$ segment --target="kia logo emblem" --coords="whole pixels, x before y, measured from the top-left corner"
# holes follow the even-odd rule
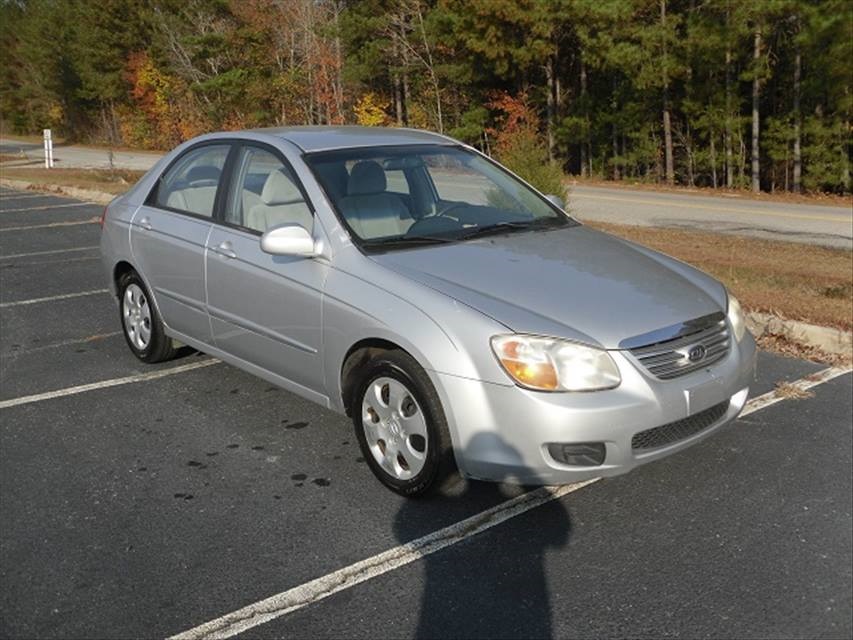
[[[705,358],[706,354],[706,350],[705,346],[701,345],[697,345],[690,348],[687,355],[689,361],[694,362],[700,362]]]

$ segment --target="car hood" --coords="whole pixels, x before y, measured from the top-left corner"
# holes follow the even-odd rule
[[[725,306],[725,292],[719,283],[690,267],[663,255],[582,226],[547,231],[514,233],[464,242],[372,255],[374,261],[488,315],[513,331],[558,336],[615,350],[622,340],[719,311]]]

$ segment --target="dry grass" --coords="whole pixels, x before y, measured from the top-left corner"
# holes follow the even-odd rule
[[[804,399],[814,397],[814,392],[810,390],[804,390],[794,384],[787,382],[776,382],[775,391],[778,396],[787,399]]]
[[[650,247],[689,263],[721,280],[738,298],[747,310],[763,312],[819,325],[836,327],[846,330],[853,328],[853,251],[714,233],[709,232],[595,223],[589,223],[592,226]]]
[[[813,192],[799,194],[790,192],[780,191],[773,193],[762,192],[757,194],[747,189],[732,189],[704,187],[670,186],[653,183],[605,180],[598,178],[584,178],[576,176],[572,176],[567,183],[571,186],[594,186],[607,188],[706,196],[727,198],[735,200],[749,200],[767,202],[777,202],[842,207],[849,207],[851,203],[851,196],[831,193]]]
[[[58,168],[50,169],[30,167],[1,167],[0,176],[9,179],[25,180],[37,185],[73,187],[101,191],[113,194],[121,194],[128,190],[145,172],[119,169],[114,170],[86,169],[64,169]]]

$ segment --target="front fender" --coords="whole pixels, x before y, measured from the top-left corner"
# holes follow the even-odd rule
[[[338,270],[332,270],[326,282],[322,304],[324,359],[324,371],[328,395],[334,408],[342,411],[341,373],[345,357],[353,345],[368,339],[379,339],[394,343],[414,357],[429,374],[438,373],[508,385],[513,384],[499,366],[490,349],[489,338],[508,329],[472,309],[417,283],[406,281],[406,298],[391,291],[405,279],[377,265],[370,265],[370,269],[381,270],[381,287],[364,278]]]

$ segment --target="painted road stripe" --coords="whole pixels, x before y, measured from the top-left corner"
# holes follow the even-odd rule
[[[600,479],[596,478],[584,482],[556,487],[542,487],[516,497],[447,527],[291,589],[171,637],[170,640],[198,640],[230,637],[313,604],[334,594],[401,567],[483,532],[530,510],[578,490]]]
[[[696,209],[719,212],[729,212],[805,220],[834,222],[850,224],[853,218],[839,215],[827,215],[817,214],[813,215],[789,213],[747,208],[739,208],[689,203],[682,201],[666,200],[638,199],[621,197],[592,195],[572,192],[569,199],[587,199],[622,202],[636,204],[657,206],[666,205],[671,205],[675,207]]]
[[[557,487],[542,487],[502,503],[478,514],[410,542],[396,547],[245,607],[173,636],[169,640],[210,640],[231,637],[320,601],[334,594],[404,566],[478,534],[526,512],[585,487],[600,479],[596,478],[585,482]],[[798,388],[805,390],[850,372],[852,368],[830,368],[792,383]],[[772,391],[749,401],[741,415],[747,415],[785,399],[778,391]]]
[[[53,391],[0,401],[0,409],[8,408],[97,390],[112,387],[154,380],[206,367],[219,363],[221,361],[214,359],[207,359],[201,361],[146,373],[139,374],[61,389]]]
[[[19,306],[29,305],[47,302],[70,299],[80,297],[97,294],[108,293],[108,289],[98,289],[96,290],[92,290],[52,296],[32,299],[0,303],[0,308],[5,308]]]
[[[801,391],[806,391],[812,388],[853,371],[853,367],[831,367],[807,376],[789,384],[789,388],[794,388]],[[742,417],[760,410],[782,401],[789,397],[784,393],[780,393],[777,389],[752,399],[748,402],[740,415]]]
[[[0,227],[0,232],[31,230],[46,228],[74,226],[99,223],[99,217],[93,217],[86,220],[79,220],[63,222],[58,222],[45,224],[24,226],[6,227]]]
[[[40,211],[59,208],[63,208],[87,206],[98,206],[94,203],[90,202],[73,202],[75,203],[61,204],[54,204],[43,206],[23,208],[13,209],[0,209],[0,213],[16,213],[34,211]]]
[[[99,249],[99,246],[86,246],[88,247],[83,247],[67,249],[62,249],[41,251],[0,256],[0,261],[5,260],[56,254],[71,252],[79,252]]]

